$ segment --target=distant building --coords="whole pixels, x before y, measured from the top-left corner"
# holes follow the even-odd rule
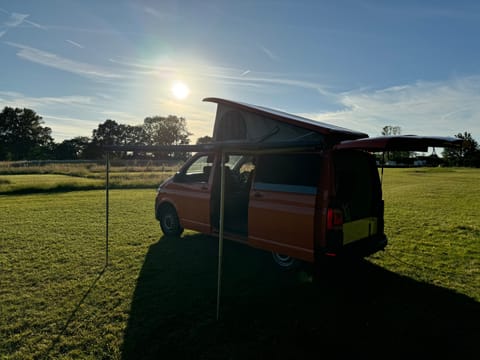
[[[397,168],[406,167],[436,167],[442,165],[445,161],[434,153],[427,156],[417,156],[409,158],[403,158],[399,160],[389,160],[385,161],[384,167],[399,167]],[[382,161],[377,158],[377,166],[382,166]]]

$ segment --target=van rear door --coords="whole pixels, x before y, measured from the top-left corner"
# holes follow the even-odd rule
[[[327,214],[327,251],[335,253],[342,250],[347,245],[351,245],[360,241],[364,243],[361,249],[364,255],[374,252],[385,246],[386,242],[383,233],[383,204],[381,186],[375,159],[372,155],[362,151],[350,150],[334,151],[333,159],[334,163],[334,196],[332,196]]]
[[[369,152],[398,151],[428,151],[428,147],[453,147],[462,145],[462,139],[447,137],[421,136],[407,135],[405,136],[386,136],[345,141],[334,146],[335,186],[335,195],[330,206],[327,221],[327,250],[342,249],[346,244],[351,248],[358,248],[362,255],[368,255],[386,246],[386,238],[383,232],[383,204],[381,186],[374,158]]]

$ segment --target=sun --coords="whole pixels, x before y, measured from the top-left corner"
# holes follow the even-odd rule
[[[189,95],[190,91],[189,87],[184,83],[180,81],[174,82],[171,88],[171,91],[174,97],[179,100],[183,100],[184,99]]]

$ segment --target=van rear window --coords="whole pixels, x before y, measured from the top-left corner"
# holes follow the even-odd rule
[[[263,155],[258,157],[257,161],[254,188],[258,190],[263,190],[293,192],[315,194],[318,182],[320,169],[320,156],[315,154],[282,154],[280,155]]]

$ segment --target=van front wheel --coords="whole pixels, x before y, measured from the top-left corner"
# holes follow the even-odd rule
[[[298,260],[292,257],[274,252],[272,252],[272,256],[275,263],[283,269],[288,270],[298,268],[301,262]]]
[[[180,224],[178,216],[176,210],[170,205],[166,205],[161,208],[159,218],[160,226],[164,235],[169,236],[178,236],[182,234],[183,230]]]

